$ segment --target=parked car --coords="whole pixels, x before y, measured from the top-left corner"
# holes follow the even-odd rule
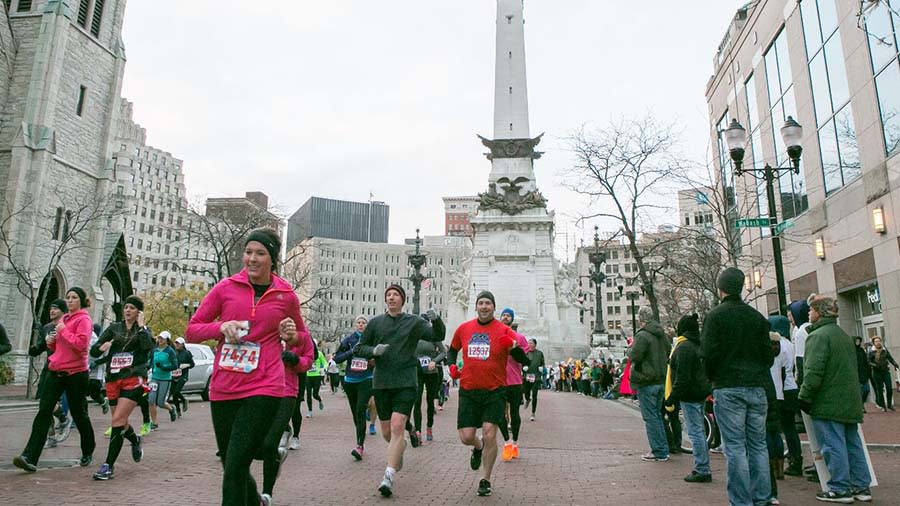
[[[187,343],[186,348],[191,352],[196,366],[189,371],[189,378],[182,391],[183,394],[194,394],[199,393],[204,401],[208,401],[209,381],[212,373],[215,356],[214,352],[209,346],[202,344]]]

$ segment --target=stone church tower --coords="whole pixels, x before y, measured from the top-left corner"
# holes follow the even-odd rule
[[[1,0],[3,9],[0,25],[0,221],[0,320],[9,334],[16,363],[17,382],[24,381],[25,355],[32,336],[32,300],[38,302],[40,317],[45,318],[48,301],[63,295],[68,286],[82,286],[94,301],[90,311],[95,322],[116,317],[120,301],[131,292],[122,234],[121,202],[117,202],[109,181],[115,180],[113,146],[125,60],[121,34],[126,0]]]

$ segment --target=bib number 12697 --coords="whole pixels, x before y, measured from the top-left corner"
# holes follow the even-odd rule
[[[219,359],[219,368],[225,370],[244,373],[249,373],[255,370],[258,366],[259,361],[260,347],[258,343],[246,342],[248,343],[234,344],[224,343],[222,346]]]

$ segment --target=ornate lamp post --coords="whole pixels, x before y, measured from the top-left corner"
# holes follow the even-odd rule
[[[426,263],[427,252],[421,251],[422,241],[419,234],[420,230],[416,228],[415,250],[411,252],[407,252],[408,261],[413,270],[407,278],[413,283],[413,314],[420,314],[420,297],[421,285],[428,277],[421,272],[421,269]]]
[[[636,306],[635,302],[641,295],[636,291],[631,290],[624,294],[626,299],[630,301],[631,313],[632,333],[636,332]],[[617,278],[617,288],[620,296],[623,296],[625,279],[620,274]]]
[[[193,307],[188,299],[184,299],[182,303],[184,311],[189,320],[199,307],[199,301],[193,301]]]
[[[782,258],[775,200],[774,183],[777,173],[789,171],[799,174],[799,168],[802,151],[801,143],[803,128],[790,115],[781,129],[781,134],[792,166],[786,167],[771,167],[767,162],[762,169],[755,168],[743,169],[743,161],[747,137],[746,131],[735,118],[724,132],[731,158],[734,162],[737,175],[748,173],[754,177],[765,181],[768,206],[770,235],[772,244],[779,306],[778,310],[781,315],[787,305]]]
[[[602,309],[602,301],[601,286],[605,281],[607,276],[603,271],[602,266],[606,260],[606,254],[601,250],[599,238],[598,227],[595,225],[594,247],[594,251],[589,253],[588,257],[591,268],[588,278],[593,282],[595,287],[596,309],[597,316],[595,320],[594,334],[602,334],[604,331],[604,327]]]

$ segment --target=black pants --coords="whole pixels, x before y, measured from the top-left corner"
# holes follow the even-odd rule
[[[30,463],[37,464],[43,449],[52,420],[55,407],[61,395],[65,392],[69,400],[71,415],[79,432],[82,455],[89,456],[93,454],[96,446],[93,430],[88,414],[87,398],[88,382],[88,375],[87,371],[70,375],[61,375],[48,371],[39,405],[39,409],[33,421],[31,433],[23,453]]]
[[[174,380],[173,379],[172,387],[171,398],[178,415],[181,415],[183,406],[186,402],[186,400],[182,393],[182,390],[188,379],[184,373],[182,376]]]
[[[280,457],[278,453],[278,447],[281,437],[286,430],[289,430],[289,422],[293,412],[296,402],[296,398],[292,397],[287,397],[280,400],[278,411],[261,448],[259,458],[261,457],[263,461],[263,493],[272,496],[281,463]]]
[[[308,376],[306,383],[306,399],[308,410],[312,412],[312,403],[314,397],[318,402],[322,402],[319,392],[321,387],[322,377],[320,376]]]
[[[103,381],[96,379],[89,379],[88,390],[88,394],[91,399],[99,405],[103,405],[103,404],[106,399],[105,394],[105,390],[103,386]]]
[[[872,368],[871,382],[875,391],[876,403],[879,407],[886,408],[893,408],[892,378],[889,369],[880,370]]]
[[[304,397],[306,387],[307,377],[306,373],[298,374],[298,394],[296,403],[294,405],[293,412],[291,416],[292,428],[292,437],[299,437],[302,424],[302,418],[301,407]]]
[[[536,412],[537,400],[538,396],[538,392],[540,388],[540,382],[538,381],[532,382],[524,381],[522,387],[525,401],[531,403],[531,412],[533,416]]]
[[[250,473],[250,465],[259,448],[263,445],[268,430],[260,430],[260,427],[268,428],[274,420],[280,405],[281,398],[265,396],[255,396],[242,399],[226,401],[212,401],[210,407],[217,445],[224,470],[222,485],[222,505],[255,506],[259,505],[259,495],[256,483]]]
[[[424,374],[420,373],[418,377],[417,400],[414,405],[413,414],[415,430],[422,431],[422,403],[423,393],[427,393],[426,399],[427,405],[426,416],[427,414],[427,428],[432,428],[434,423],[435,407],[434,402],[439,398],[442,385],[441,379],[439,374]]]
[[[802,456],[801,444],[797,431],[795,419],[799,410],[798,399],[799,390],[784,390],[784,401],[779,401],[780,411],[780,418],[781,428],[786,440],[790,457],[796,459]]]
[[[372,379],[368,379],[363,381],[353,383],[345,381],[344,388],[354,422],[356,433],[356,444],[359,446],[364,446],[367,422],[365,414],[369,401],[372,396]]]
[[[522,403],[522,385],[507,385],[505,393],[505,401],[509,408],[509,415],[499,428],[505,441],[509,442],[512,434],[512,441],[517,443],[521,424],[521,418],[519,410]],[[510,428],[512,433],[510,434]]]
[[[682,446],[682,425],[679,416],[680,407],[676,402],[674,412],[668,412],[664,405],[662,409],[665,429],[670,450],[679,451]]]
[[[336,393],[341,384],[340,377],[339,373],[328,373],[329,383],[330,388],[332,393]]]

